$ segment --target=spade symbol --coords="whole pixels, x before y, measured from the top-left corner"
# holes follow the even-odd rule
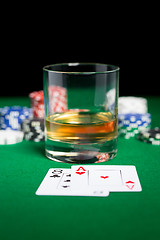
[[[65,188],[71,187],[67,185],[63,185],[62,187]]]
[[[67,174],[66,177],[71,177],[71,174]]]
[[[55,177],[53,178],[60,177],[59,175],[55,174],[49,177]]]

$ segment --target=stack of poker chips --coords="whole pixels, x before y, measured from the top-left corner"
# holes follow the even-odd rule
[[[40,91],[35,91],[29,94],[29,95],[31,102],[31,106],[33,113],[33,117],[38,118],[44,118],[44,95],[42,90]]]
[[[119,135],[125,137],[123,138],[128,139],[131,137],[135,137],[140,131],[150,129],[151,123],[151,114],[147,112],[148,110],[147,101],[145,98],[137,97],[120,97],[118,103],[119,112],[118,115],[118,123]]]
[[[24,135],[22,131],[8,130],[0,130],[0,145],[16,144],[17,143],[22,142],[23,138]]]
[[[147,130],[144,130],[139,133],[137,137],[139,140],[144,142],[149,143],[153,145],[160,145],[160,129],[159,127],[155,127],[155,128]]]
[[[23,121],[22,126],[23,131],[24,135],[24,139],[27,141],[39,142],[45,140],[44,131],[44,97],[43,90],[39,91],[35,91],[30,93],[29,96],[31,103],[31,108],[33,113],[33,117],[31,119],[27,119]]]
[[[33,112],[33,118],[25,121],[24,120],[22,126],[24,134],[24,139],[28,141],[33,141],[37,142],[46,140],[45,139],[44,130],[44,94],[42,90],[38,91],[30,92],[29,96],[31,101],[31,108]],[[50,112],[54,113],[57,112],[63,112],[67,110],[67,94],[66,89],[60,86],[56,86],[52,85],[48,87],[49,99],[50,107]]]
[[[24,135],[24,139],[28,141],[32,141],[37,142],[43,141],[45,140],[44,127],[44,119],[38,118],[34,118],[32,119],[27,119],[23,121],[22,126],[23,131]]]
[[[5,130],[21,130],[21,125],[23,120],[26,119],[31,118],[32,116],[32,112],[31,108],[18,106],[14,106],[10,107],[7,106],[0,109],[0,129]]]
[[[6,106],[0,109],[0,144],[14,144],[22,141],[23,139],[24,134],[22,130],[22,123],[23,121],[32,117],[32,111],[31,109],[27,107],[16,106],[12,106],[10,107]]]
[[[23,140],[23,138],[28,141],[32,141],[37,142],[45,140],[44,127],[44,95],[42,90],[40,91],[35,91],[29,94],[31,102],[31,108],[16,106],[8,107],[4,107],[0,109],[0,133],[1,137],[0,140],[0,144],[11,144],[19,142]],[[50,112],[54,113],[55,112],[63,112],[67,110],[67,94],[66,89],[60,86],[49,86],[48,93],[49,91]]]
[[[50,112],[54,113],[55,112],[65,112],[67,109],[67,93],[65,88],[64,87],[51,85],[48,89],[49,97],[48,95],[49,99],[50,107],[49,105],[50,111]],[[29,94],[29,95],[31,102],[31,107],[33,112],[33,116],[36,118],[44,118],[44,94],[42,90],[40,91],[35,91]]]
[[[118,102],[118,110],[120,114],[133,113],[138,113],[142,114],[147,113],[148,110],[147,99],[140,97],[135,97],[129,96],[127,97],[119,97]]]
[[[66,88],[59,86],[50,85],[48,89],[49,95],[50,108],[50,112],[63,112],[67,111],[67,93]]]

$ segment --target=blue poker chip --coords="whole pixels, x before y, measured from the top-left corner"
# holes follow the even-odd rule
[[[137,114],[131,113],[129,114],[118,114],[118,122],[119,126],[130,127],[149,126],[151,123],[151,114],[149,113],[141,114]]]
[[[129,113],[125,114],[118,114],[118,118],[122,120],[126,119],[129,120],[134,121],[138,119],[139,120],[145,120],[149,118],[151,118],[151,114],[149,113],[140,114],[138,113]]]
[[[27,107],[17,106],[15,106],[9,107],[6,106],[0,109],[0,129],[3,130],[21,130],[21,125],[23,121],[23,120],[27,119],[32,118],[33,114],[32,113],[32,109]]]

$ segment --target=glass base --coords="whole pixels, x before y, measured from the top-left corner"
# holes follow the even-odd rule
[[[46,144],[45,151],[47,158],[54,161],[67,163],[78,164],[98,163],[107,161],[114,158],[117,154],[117,138],[110,141],[102,142],[104,143],[80,144],[74,144],[58,142],[49,140],[49,139],[46,140]]]

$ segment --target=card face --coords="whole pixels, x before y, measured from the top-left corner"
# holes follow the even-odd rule
[[[37,191],[36,192],[37,195],[56,195],[56,193],[65,191],[65,192],[69,191],[71,178],[70,171],[67,169],[49,169],[49,170],[39,187]]]
[[[109,186],[120,185],[118,186],[122,185],[122,180],[121,176],[120,171],[116,170],[111,171],[109,170],[91,170],[89,173],[89,185],[94,186],[100,186],[98,185],[105,186]]]
[[[135,166],[117,165],[79,165],[77,166],[75,165],[71,167],[72,171],[71,173],[72,177],[71,177],[73,185],[71,186],[74,188],[78,187],[81,188],[81,186],[88,188],[93,187],[99,187],[97,186],[105,187],[111,192],[135,192],[142,191],[141,185],[139,180]]]
[[[72,189],[71,178],[71,169],[61,169],[55,168],[57,169],[51,168],[46,175],[36,192],[36,195],[47,195],[74,196],[101,196],[105,197],[109,195],[109,190],[103,187],[91,187],[90,189],[82,188],[76,188]]]

